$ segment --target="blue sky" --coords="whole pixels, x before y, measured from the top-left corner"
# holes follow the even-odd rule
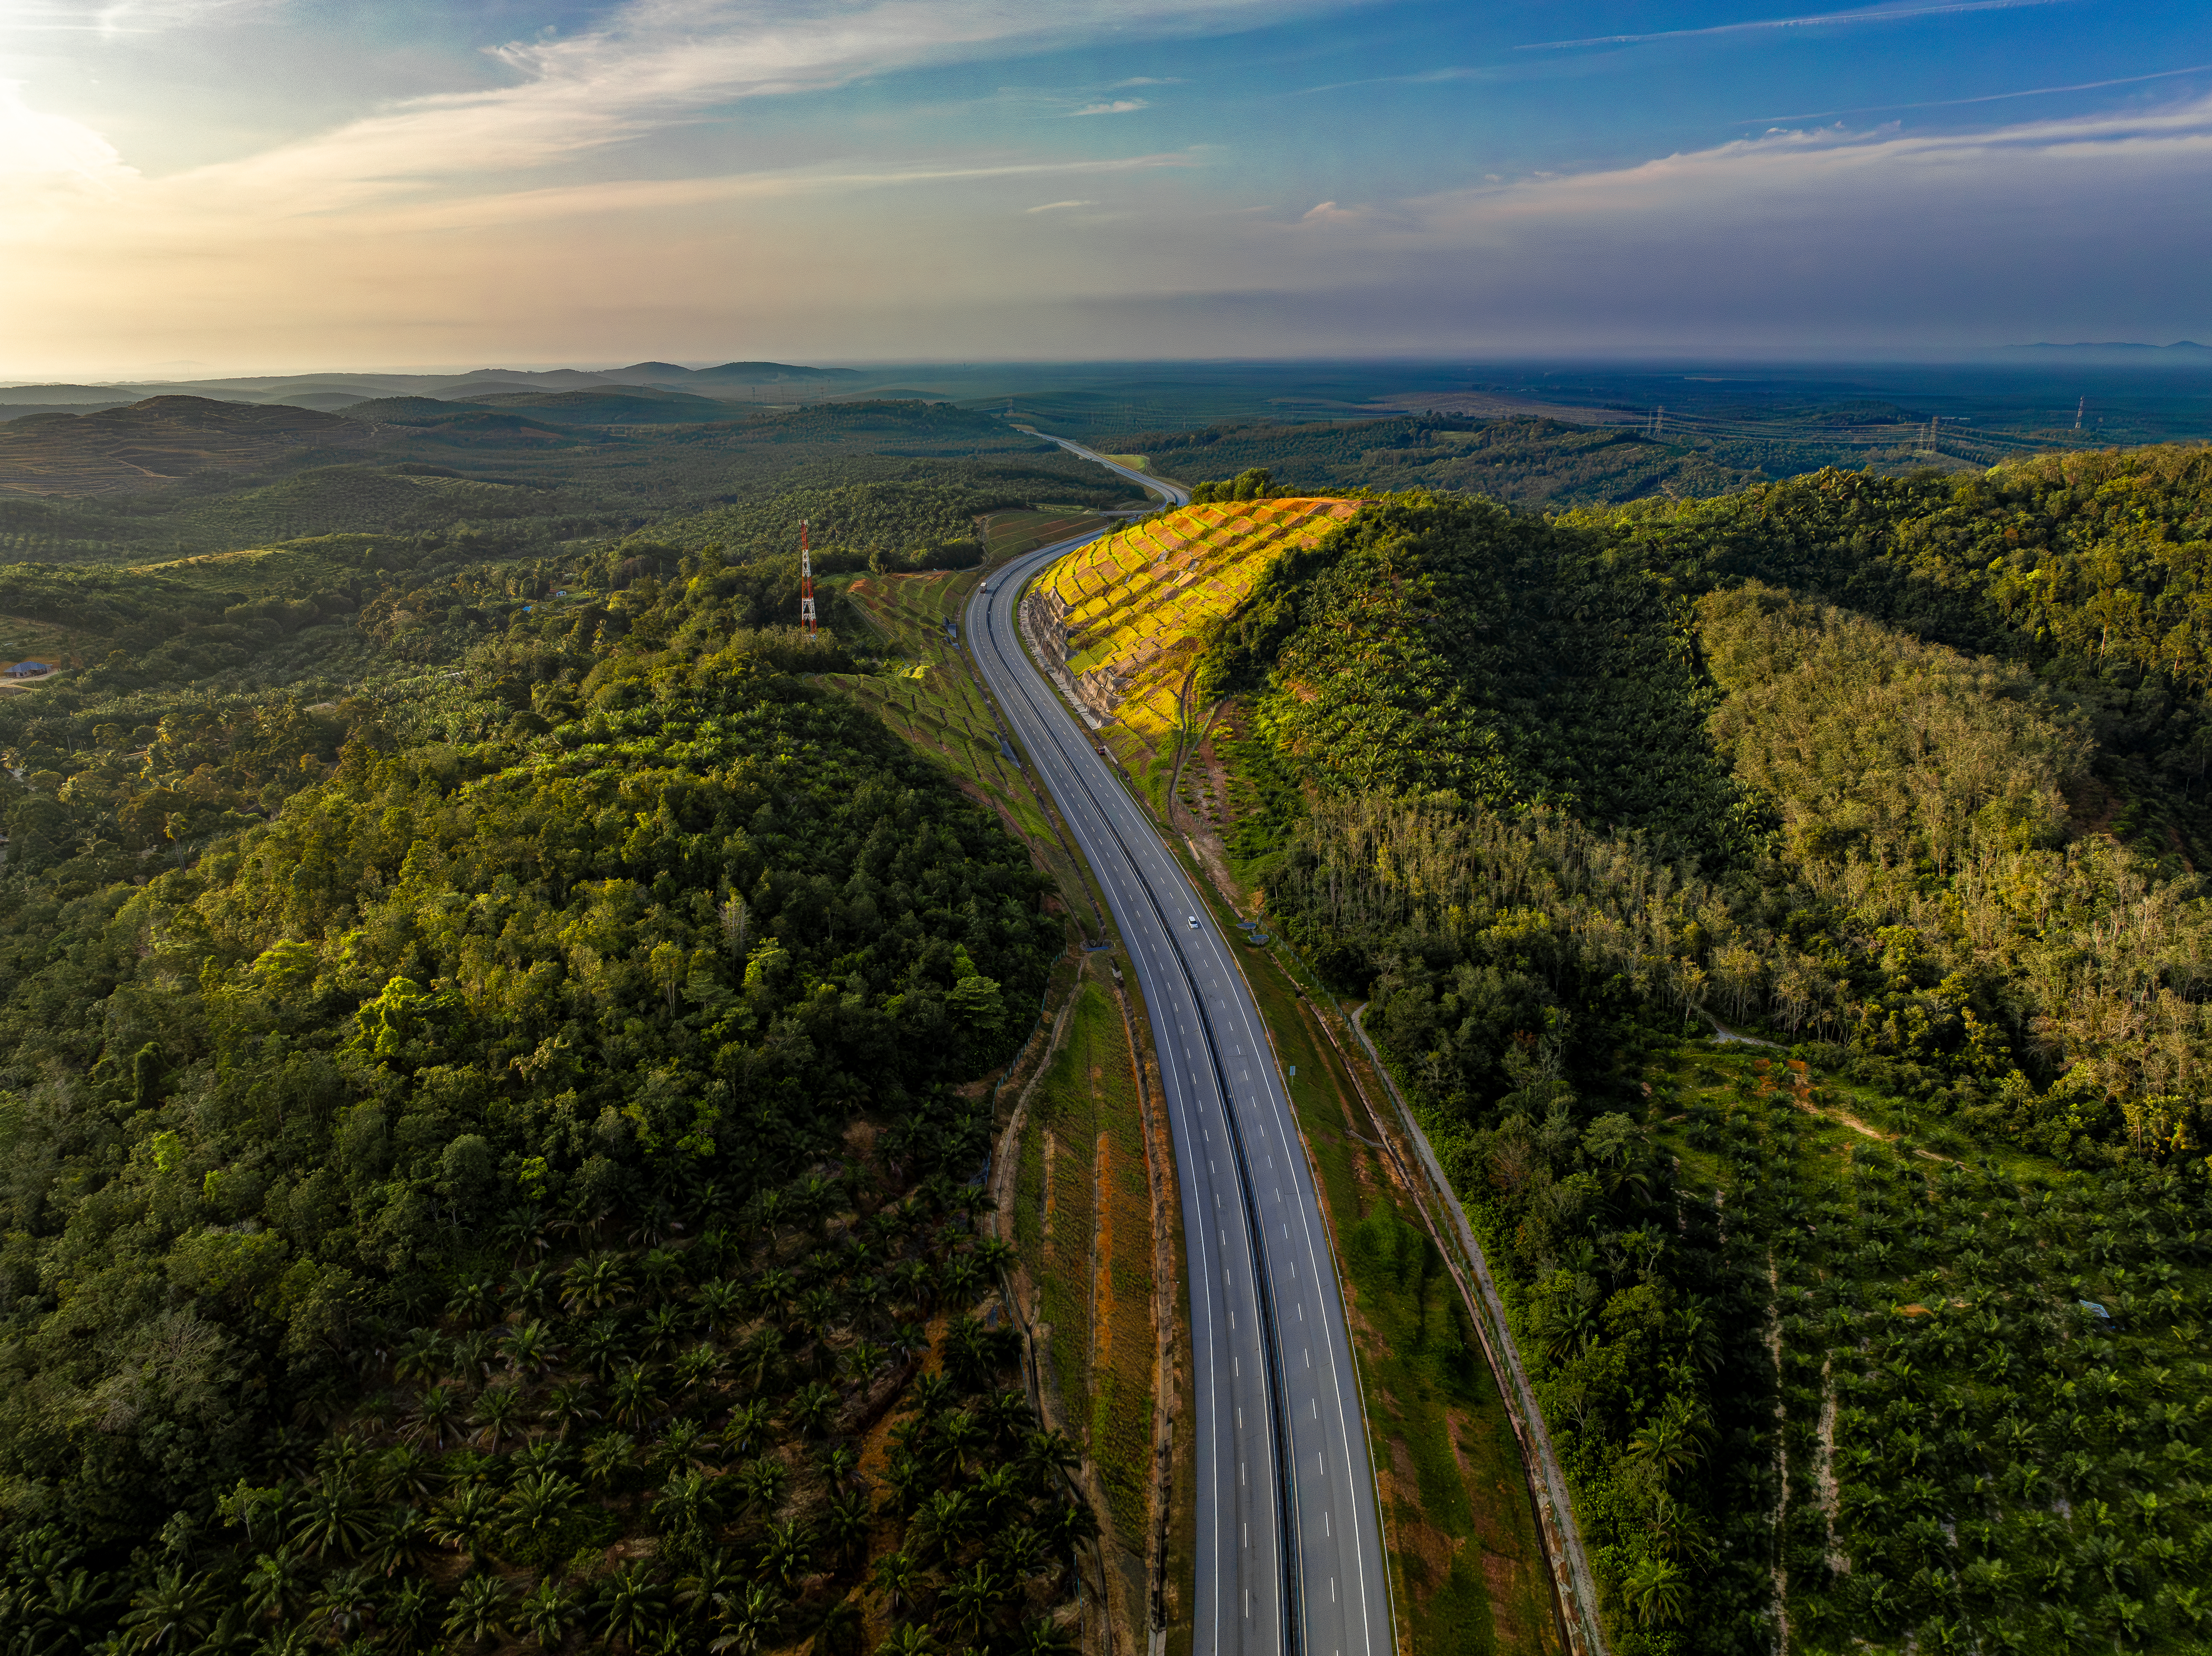
[[[1913,0],[1827,10],[1747,3],[1348,4],[1147,0],[637,0],[597,5],[331,3],[326,0],[14,0],[0,15],[0,306],[27,324],[0,339],[0,375],[776,355],[830,358],[1519,354],[1930,354],[2033,338],[2159,338],[2212,334],[2203,280],[2212,167],[2212,32],[2200,7],[2042,0]]]

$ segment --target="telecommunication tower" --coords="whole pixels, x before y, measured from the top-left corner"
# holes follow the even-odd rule
[[[800,624],[805,635],[811,640],[817,634],[817,613],[812,584],[807,520],[802,519],[800,524],[801,560],[800,581]]]

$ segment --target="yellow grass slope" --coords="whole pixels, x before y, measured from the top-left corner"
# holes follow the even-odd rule
[[[1208,623],[1241,606],[1270,563],[1289,549],[1311,545],[1358,509],[1354,501],[1323,498],[1291,498],[1193,506],[1135,525],[1079,549],[1053,566],[1039,583],[1039,591],[1067,634],[1066,665],[1095,712],[1120,719],[1140,736],[1157,737],[1182,721],[1180,699]]]

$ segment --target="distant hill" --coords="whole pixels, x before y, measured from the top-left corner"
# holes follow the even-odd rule
[[[732,417],[732,406],[724,401],[681,391],[657,390],[647,391],[607,388],[569,391],[531,391],[474,397],[469,400],[478,404],[507,409],[526,409],[544,419],[566,423],[598,424],[678,423],[728,420]]]
[[[190,396],[161,396],[123,407],[76,416],[50,416],[0,426],[0,493],[84,494],[152,489],[198,473],[250,470],[284,458],[324,450],[342,451],[364,446],[368,435],[360,422],[304,407],[221,402]]]
[[[368,399],[368,394],[360,391],[323,390],[293,393],[274,399],[275,403],[331,411],[349,407]]]
[[[520,377],[472,376],[469,379],[435,386],[428,393],[446,401],[470,401],[493,396],[539,393],[561,388],[543,386]]]
[[[15,404],[35,404],[42,406],[63,406],[80,403],[109,405],[137,400],[123,393],[127,388],[69,384],[44,384],[40,385],[0,386],[0,409]]]
[[[349,406],[344,411],[348,417],[358,420],[404,422],[448,416],[465,410],[466,406],[426,396],[398,396],[362,400]]]
[[[814,367],[761,361],[734,361],[694,372],[693,379],[728,383],[763,384],[792,381],[826,381],[863,379],[863,375],[857,370]]]

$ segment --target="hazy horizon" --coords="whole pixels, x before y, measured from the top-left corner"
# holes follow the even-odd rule
[[[2177,340],[2212,333],[2199,271],[2212,240],[2201,206],[2212,148],[2212,78],[2197,9],[2159,3],[2115,13],[2073,0],[1911,0],[1825,12],[1734,0],[1587,0],[1483,9],[1330,0],[1078,0],[1042,9],[1000,0],[568,0],[327,9],[288,0],[23,0],[0,19],[0,302],[12,319],[0,372],[14,380],[331,370],[328,364],[760,359],[805,362],[1452,357],[1918,359],[2039,340]]]

